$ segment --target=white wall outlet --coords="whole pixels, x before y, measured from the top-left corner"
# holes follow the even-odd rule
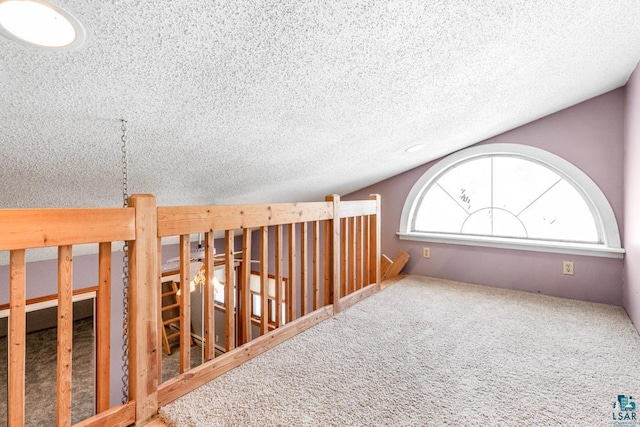
[[[574,275],[574,262],[572,261],[563,261],[563,274],[568,275]]]
[[[219,341],[219,335],[215,335],[215,342],[218,343]]]
[[[430,248],[426,247],[424,247],[423,250],[423,258],[430,258]]]

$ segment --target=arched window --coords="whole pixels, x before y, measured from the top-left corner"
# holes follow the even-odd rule
[[[406,200],[402,214],[399,235],[402,239],[418,240],[600,256],[622,257],[624,252],[621,248],[618,227],[612,210],[603,193],[589,177],[569,162],[549,152],[533,147],[514,144],[489,144],[466,149],[448,156],[429,169],[415,184]]]

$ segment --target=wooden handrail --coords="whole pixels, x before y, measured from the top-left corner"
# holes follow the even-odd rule
[[[25,249],[127,240],[135,240],[134,215],[133,209],[127,208],[88,208],[86,209],[10,209],[0,210],[0,250]]]
[[[293,203],[246,205],[231,205],[158,207],[158,236],[161,237],[188,234],[197,230],[225,230],[255,228],[265,226],[331,219],[333,214],[331,204],[324,202],[301,204]]]

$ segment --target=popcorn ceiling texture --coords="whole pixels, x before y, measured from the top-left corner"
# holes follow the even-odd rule
[[[0,207],[117,206],[121,203],[120,117],[129,121],[130,149],[130,192],[152,192],[161,205],[319,200],[329,193],[348,193],[484,139],[624,85],[640,57],[640,2],[634,1],[430,1],[224,1],[194,0],[150,1],[58,0],[53,2],[76,16],[87,29],[88,41],[74,51],[50,51],[24,46],[0,36]],[[405,147],[424,142],[428,148],[418,153],[404,153]]]

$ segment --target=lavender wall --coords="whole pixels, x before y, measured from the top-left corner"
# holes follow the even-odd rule
[[[623,303],[625,308],[636,327],[640,332],[640,166],[640,65],[632,75],[626,87],[626,100],[624,132],[624,153],[625,157],[624,174],[625,189],[624,194],[624,213],[626,220],[624,236],[625,247],[627,251],[624,266]]]
[[[382,252],[392,258],[402,248],[412,256],[403,273],[426,275],[473,283],[617,305],[622,305],[622,286],[623,260],[592,257],[497,249],[399,240],[395,233],[399,230],[400,217],[406,197],[416,180],[437,161],[434,161],[344,197],[348,200],[361,199],[372,193],[379,193],[382,197]],[[623,139],[624,87],[608,93],[479,143],[518,143],[542,148],[568,160],[585,172],[603,191],[613,208],[621,233],[623,229]],[[561,274],[562,260],[575,261],[575,276]],[[422,249],[425,245],[431,248],[431,259],[422,259]],[[637,281],[640,286],[640,268]]]

